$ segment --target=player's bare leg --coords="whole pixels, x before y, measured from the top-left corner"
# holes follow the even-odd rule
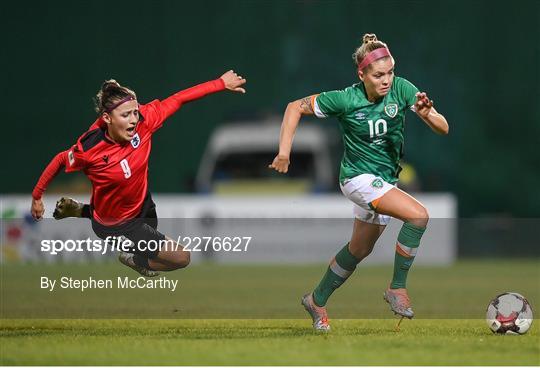
[[[153,271],[171,271],[187,267],[190,262],[190,252],[183,250],[183,246],[166,236],[166,242],[160,244],[160,249],[154,257],[150,258],[147,256],[141,254],[137,254],[133,256],[132,260],[134,264],[141,268]],[[131,264],[127,265],[133,268]]]
[[[366,223],[356,219],[354,223],[353,233],[350,242],[341,249],[331,261],[328,269],[313,293],[305,295],[302,299],[302,304],[313,320],[313,326],[316,331],[326,331],[330,330],[326,308],[326,304],[331,294],[348,279],[360,261],[370,254],[377,240],[383,231],[385,227],[384,225],[372,224]]]
[[[190,253],[183,250],[182,246],[175,247],[176,243],[168,238],[172,245],[170,248],[162,249],[155,258],[149,258],[140,254],[134,254],[122,252],[119,257],[120,262],[132,268],[144,276],[149,277],[154,277],[160,274],[158,271],[171,271],[186,267],[190,261]]]
[[[406,282],[408,271],[411,266],[414,259],[422,236],[426,228],[429,218],[428,212],[422,204],[408,194],[397,188],[393,188],[380,198],[372,203],[375,207],[378,213],[391,216],[402,220],[404,224],[399,234],[396,246],[396,250],[394,266],[394,273],[392,281],[389,287],[384,293],[384,300],[389,303],[391,309],[394,313],[407,318],[413,318],[414,314],[406,288]]]
[[[397,218],[404,222],[411,223],[419,227],[426,227],[429,220],[429,214],[424,206],[412,196],[398,188],[393,188],[380,198],[376,206],[376,212],[382,214]]]
[[[350,252],[360,261],[367,257],[372,251],[376,243],[386,226],[385,225],[373,224],[368,223],[355,219],[354,224],[353,231],[349,245]]]
[[[158,271],[170,271],[178,269],[187,267],[190,262],[190,251],[184,251],[184,247],[175,241],[168,237],[166,237],[167,241],[166,245],[159,252],[156,257],[148,260],[148,263],[151,269]]]
[[[137,257],[144,257],[142,256],[135,256],[130,253],[122,252],[119,256],[119,261],[125,265],[132,268],[143,276],[150,277],[154,277],[159,275],[159,271],[170,271],[186,267],[190,261],[190,253],[183,250],[182,246],[178,244],[168,237],[167,240],[173,243],[173,248],[161,250],[156,258],[151,259],[147,259],[148,266],[146,266],[146,259],[141,262],[141,260],[137,261]],[[62,197],[57,202],[53,217],[58,220],[69,217],[90,217],[85,215],[87,205],[68,197]]]

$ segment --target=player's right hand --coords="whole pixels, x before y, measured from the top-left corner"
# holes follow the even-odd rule
[[[44,210],[44,205],[42,200],[41,199],[35,200],[37,199],[32,199],[31,210],[31,214],[34,219],[38,221],[42,219],[43,218]]]
[[[272,163],[267,167],[277,171],[280,173],[286,173],[288,172],[288,168],[290,164],[290,161],[288,156],[281,155],[277,155],[274,159]]]
[[[240,76],[232,70],[229,70],[229,71],[222,75],[221,78],[224,82],[226,88],[234,92],[246,93],[245,89],[240,87],[246,83],[246,79]]]

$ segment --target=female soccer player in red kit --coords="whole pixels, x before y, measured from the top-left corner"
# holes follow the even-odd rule
[[[247,81],[231,70],[216,79],[179,92],[162,101],[156,100],[140,106],[134,92],[112,80],[106,81],[96,96],[96,107],[99,117],[71,148],[56,155],[42,174],[32,193],[31,215],[38,221],[42,218],[44,211],[42,195],[53,178],[64,168],[66,172],[83,171],[92,183],[93,188],[90,206],[74,202],[78,216],[91,218],[93,230],[102,239],[113,236],[123,236],[133,242],[132,253],[121,253],[119,260],[145,276],[156,276],[158,271],[168,271],[186,267],[190,261],[190,254],[157,230],[157,217],[154,204],[148,189],[148,160],[151,149],[151,137],[162,126],[164,121],[180,108],[183,104],[226,89],[235,92],[245,93],[243,86]],[[164,244],[165,240],[174,245],[151,251],[146,246],[152,239],[158,244]]]

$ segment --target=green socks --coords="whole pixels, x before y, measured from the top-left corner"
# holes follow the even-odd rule
[[[315,304],[321,307],[326,305],[328,299],[335,289],[341,286],[353,272],[360,261],[349,252],[349,243],[347,243],[336,255],[332,260],[325,274],[319,284],[313,292],[313,297]]]
[[[313,292],[313,298],[316,305],[321,307],[325,306],[330,296],[337,288],[341,286],[354,271],[357,265],[360,261],[350,253],[348,242],[336,255],[332,260],[325,274],[318,285]],[[390,288],[394,289],[399,288],[405,288],[408,271],[410,268],[415,257],[421,239],[426,229],[425,227],[419,227],[409,223],[404,223],[400,231],[396,245],[396,249],[394,267],[394,273]]]
[[[396,245],[393,279],[390,285],[390,289],[405,288],[406,286],[406,281],[408,272],[412,264],[422,237],[426,229],[425,227],[419,227],[409,223],[404,223],[400,231]]]

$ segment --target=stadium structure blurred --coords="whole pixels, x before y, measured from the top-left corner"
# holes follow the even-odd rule
[[[25,258],[19,246],[29,231],[39,228],[27,216],[31,191],[41,171],[57,151],[68,148],[95,118],[91,100],[102,81],[112,77],[136,90],[141,101],[146,102],[219,75],[224,69],[233,68],[249,78],[246,96],[214,96],[182,108],[155,136],[150,168],[150,188],[156,195],[160,217],[185,216],[191,206],[219,206],[240,193],[260,209],[269,201],[268,208],[322,208],[330,218],[347,218],[350,214],[347,201],[338,192],[336,177],[341,148],[335,120],[303,120],[293,152],[292,171],[287,180],[265,170],[277,141],[278,119],[288,102],[312,93],[345,87],[357,81],[350,56],[364,32],[374,32],[390,46],[397,63],[396,72],[430,94],[451,125],[449,137],[437,137],[411,113],[407,120],[405,155],[408,167],[405,177],[430,210],[434,223],[447,221],[453,229],[448,241],[450,257],[538,257],[540,250],[534,230],[538,227],[540,194],[529,187],[540,180],[540,164],[536,148],[540,127],[540,111],[533,106],[539,95],[539,44],[533,41],[539,37],[538,1],[443,3],[432,9],[421,2],[292,1],[288,2],[206,1],[188,4],[172,2],[136,3],[126,9],[119,3],[106,4],[108,15],[124,14],[127,19],[135,19],[140,5],[145,7],[144,22],[131,29],[129,36],[109,26],[109,17],[103,15],[103,2],[36,4],[32,12],[12,2],[8,5],[10,17],[2,22],[5,28],[18,31],[5,40],[11,56],[1,62],[6,73],[2,100],[11,102],[5,118],[3,174],[0,189],[2,205],[2,260]],[[86,200],[90,189],[83,175],[59,175],[46,195],[49,218],[54,200],[65,193]],[[520,58],[500,56],[520,49]],[[378,18],[368,14],[385,14],[384,27]],[[231,207],[239,211],[242,199],[231,203]],[[255,145],[262,150],[249,152],[248,144]],[[267,210],[265,216],[282,216]],[[249,135],[258,131],[259,141]],[[349,237],[346,231],[336,241]],[[421,23],[416,17],[419,12],[423,13]],[[243,22],[228,22],[231,17]],[[444,198],[444,207],[436,205]]]
[[[513,340],[492,335],[484,320],[486,305],[498,294],[509,290],[525,295],[535,311],[540,304],[540,250],[537,231],[540,227],[540,157],[538,150],[540,131],[540,2],[536,0],[496,1],[295,0],[105,1],[6,2],[1,15],[4,56],[0,61],[3,74],[2,171],[0,187],[0,365],[275,365],[539,365],[538,323],[525,335]],[[350,238],[353,220],[351,203],[339,192],[337,174],[343,149],[336,119],[302,119],[293,147],[291,172],[284,177],[267,168],[277,150],[281,116],[289,102],[312,94],[350,86],[358,80],[351,55],[365,33],[374,33],[389,46],[396,61],[396,73],[427,92],[451,126],[449,136],[437,136],[411,112],[406,119],[403,169],[399,185],[424,203],[432,216],[407,282],[416,318],[403,323],[401,333],[395,333],[393,315],[380,297],[390,281],[398,221],[393,220],[372,253],[328,303],[333,335],[317,337],[298,300],[319,281],[331,258]],[[62,251],[55,254],[41,250],[42,239],[75,240],[96,239],[88,219],[52,220],[55,201],[65,194],[87,203],[91,188],[83,174],[59,174],[45,193],[45,219],[35,223],[29,213],[32,189],[45,166],[59,152],[71,147],[96,118],[92,100],[103,81],[113,78],[134,90],[143,104],[217,77],[230,68],[247,78],[246,95],[220,93],[183,106],[153,137],[148,186],[157,205],[160,231],[170,236],[219,238],[220,251],[193,252],[193,266],[146,279],[116,261],[117,252]],[[178,288],[122,287],[102,288],[50,287],[49,281],[73,280],[161,280],[176,282]],[[222,251],[235,241],[225,236],[241,237],[243,252]]]

